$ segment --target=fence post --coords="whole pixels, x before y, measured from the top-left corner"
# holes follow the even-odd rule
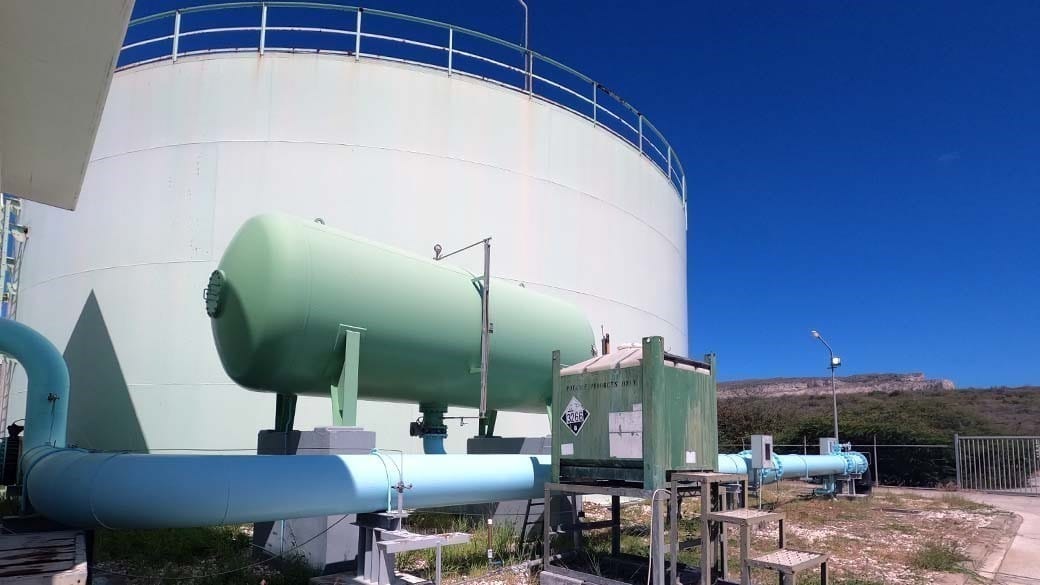
[[[807,456],[807,439],[805,435],[803,435],[803,456]]]
[[[448,75],[451,76],[453,71],[453,43],[454,33],[453,28],[449,27],[448,50]]]
[[[954,461],[956,461],[957,469],[957,489],[961,489],[961,436],[954,432]]]
[[[259,54],[263,55],[265,51],[266,33],[268,11],[268,7],[266,3],[262,4],[261,16],[260,33]]]
[[[360,59],[361,29],[362,8],[358,7],[356,14],[356,23],[355,46],[355,60],[357,63]]]
[[[873,437],[873,457],[874,461],[875,481],[875,485],[880,485],[879,472],[879,467],[877,445],[877,439],[876,434]]]
[[[181,13],[179,10],[175,12],[174,19],[174,29],[172,43],[172,53],[171,57],[173,62],[176,62],[178,54],[181,19]]]

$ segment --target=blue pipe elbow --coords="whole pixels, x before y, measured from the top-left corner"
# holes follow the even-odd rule
[[[20,363],[25,370],[28,384],[26,401],[24,447],[26,453],[37,447],[48,445],[61,448],[66,446],[69,393],[69,376],[67,367],[62,355],[54,345],[36,330],[10,319],[0,319],[0,352],[9,355]]]

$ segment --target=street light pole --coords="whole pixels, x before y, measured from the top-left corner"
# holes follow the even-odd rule
[[[828,350],[830,358],[829,361],[829,368],[831,371],[831,381],[833,408],[833,414],[834,436],[836,442],[840,443],[839,436],[838,413],[836,396],[835,373],[836,368],[841,365],[840,357],[835,356],[832,348],[821,335],[817,330],[811,330],[812,336],[820,340]]]

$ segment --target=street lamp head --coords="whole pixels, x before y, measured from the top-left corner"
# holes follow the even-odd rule
[[[816,338],[819,338],[820,336],[819,332],[815,330],[811,330],[811,335]]]

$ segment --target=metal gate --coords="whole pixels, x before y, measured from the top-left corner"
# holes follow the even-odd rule
[[[960,489],[994,492],[1002,494],[1040,496],[1040,436],[963,436],[955,435],[955,448],[957,485]]]

